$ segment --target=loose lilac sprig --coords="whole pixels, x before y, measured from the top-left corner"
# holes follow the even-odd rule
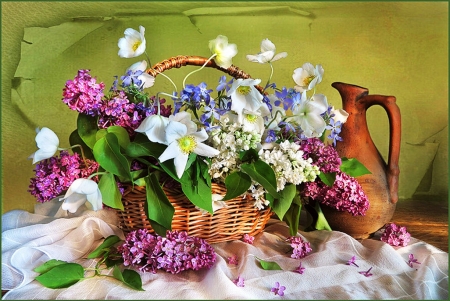
[[[352,256],[352,257],[349,261],[348,259],[347,265],[353,265],[357,267],[360,267],[355,263],[356,257],[357,256]]]
[[[413,254],[409,254],[409,256],[408,265],[412,268],[413,268],[413,264],[415,263],[417,264],[421,264],[416,258],[415,259]]]
[[[165,238],[158,235],[154,235],[148,232],[144,228],[130,232],[127,236],[124,243],[116,249],[121,253],[125,266],[132,266],[137,267],[140,271],[156,273],[157,268],[168,272],[175,274],[189,269],[198,270],[202,268],[211,268],[216,259],[216,254],[214,248],[209,245],[204,239],[188,235],[186,231],[168,231]]]
[[[371,266],[367,271],[360,271],[359,273],[365,276],[365,277],[369,277],[373,275],[373,274],[369,272],[373,269],[372,268]]]
[[[228,264],[238,265],[238,259],[236,255],[234,253],[232,256],[228,257]]]
[[[273,292],[276,294],[274,295],[284,296],[284,292],[286,288],[285,286],[281,286],[279,282],[275,282],[275,286],[273,288],[272,286],[271,292]]]
[[[294,271],[295,272],[296,272],[300,274],[303,274],[305,269],[307,268],[303,267],[301,261],[299,265]]]
[[[245,285],[244,278],[239,275],[237,279],[233,280],[233,283],[237,284],[235,285],[239,287],[244,287]]]
[[[397,225],[394,223],[390,223],[385,227],[385,231],[383,233],[380,238],[380,240],[387,243],[392,246],[403,246],[401,247],[407,246],[410,240],[411,235],[407,231],[406,227],[401,227]]]
[[[250,235],[246,233],[245,235],[244,233],[243,239],[242,237],[243,242],[250,244],[253,244],[255,237]]]
[[[288,240],[292,248],[293,248],[291,258],[301,259],[308,255],[308,253],[312,251],[312,249],[309,242],[305,241],[299,236],[292,236],[288,238]]]

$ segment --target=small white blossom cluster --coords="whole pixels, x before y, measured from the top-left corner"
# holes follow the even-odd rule
[[[213,157],[212,160],[209,172],[213,180],[221,178],[224,180],[228,174],[239,169],[240,164],[239,153],[242,150],[256,149],[261,140],[261,135],[255,132],[249,132],[244,130],[242,125],[235,123],[229,124],[229,119],[225,117],[221,121],[221,128],[213,131],[210,136],[212,146],[220,152],[217,156]]]
[[[260,210],[264,209],[268,206],[270,202],[264,198],[265,196],[266,191],[263,186],[254,181],[251,182],[253,182],[249,189],[249,190],[245,195],[244,193],[244,198],[251,195],[251,199],[254,200],[254,207]]]
[[[286,183],[291,183],[297,185],[301,183],[314,181],[316,177],[320,172],[318,167],[312,164],[312,158],[304,159],[303,156],[303,151],[299,150],[300,146],[295,143],[287,141],[284,141],[270,150],[261,150],[259,154],[261,160],[262,160],[271,166],[275,173],[277,181],[277,190],[280,191],[284,189]]]

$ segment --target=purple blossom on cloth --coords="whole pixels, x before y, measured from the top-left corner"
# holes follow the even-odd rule
[[[303,267],[301,262],[300,262],[298,267],[293,271],[296,272],[300,274],[303,274],[305,269],[307,268]]]
[[[239,287],[243,287],[245,286],[244,279],[244,278],[239,275],[237,279],[233,280],[233,283],[237,284],[235,285]]]
[[[238,265],[238,259],[236,255],[234,253],[232,256],[228,257],[228,264]]]
[[[386,226],[384,231],[380,238],[380,240],[387,243],[392,246],[403,246],[401,247],[407,246],[410,240],[411,235],[407,231],[406,227],[401,227],[395,224],[395,223],[391,223]]]
[[[353,265],[357,267],[360,267],[355,263],[356,257],[357,256],[352,256],[352,257],[349,261],[348,259],[347,265]]]
[[[98,170],[99,166],[97,162],[87,159],[86,158],[87,167],[84,160],[76,153],[70,155],[68,151],[61,151],[59,155],[41,161],[34,168],[35,176],[30,179],[30,183],[28,191],[37,198],[37,201],[42,203],[49,201],[65,192],[74,181],[79,178],[85,178]],[[96,180],[95,176],[92,180]]]
[[[416,264],[421,264],[416,258],[415,259],[413,254],[409,254],[408,266],[409,265],[412,269],[413,267],[414,262]]]
[[[373,275],[373,274],[369,272],[373,269],[372,268],[371,266],[367,271],[360,271],[359,273],[365,276],[365,277],[369,277]]]
[[[89,69],[80,69],[76,77],[72,80],[67,81],[63,90],[63,102],[67,104],[70,109],[92,116],[98,115],[100,107],[102,106],[102,99],[104,95],[104,90],[105,86],[103,82],[99,83],[96,82],[96,78],[91,77]]]
[[[271,292],[273,292],[276,294],[274,295],[284,296],[284,292],[286,288],[285,286],[281,286],[279,282],[275,282],[275,286],[273,288],[272,286]]]
[[[360,215],[364,216],[369,207],[369,201],[367,196],[360,185],[355,178],[348,175],[341,171],[336,172],[336,178],[332,187],[330,187],[321,181],[317,180],[313,182],[308,182],[304,183],[303,196],[312,198],[325,205],[333,208],[339,211],[346,211],[350,213],[354,216]]]
[[[243,239],[242,237],[243,242],[250,244],[253,244],[254,240],[255,237],[250,235],[246,233],[245,235],[244,233]]]
[[[132,266],[136,267],[143,272],[150,272],[155,273],[159,269],[175,274],[189,269],[196,270],[203,268],[211,268],[216,260],[216,254],[214,248],[209,245],[204,239],[188,235],[186,231],[167,231],[166,237],[151,234],[146,229],[140,229],[131,232],[127,235],[124,243],[117,248],[118,252],[121,253],[125,266]]]
[[[299,236],[292,236],[288,238],[288,240],[292,248],[293,248],[291,258],[301,259],[308,255],[308,253],[312,251],[312,249],[309,242],[305,241]]]

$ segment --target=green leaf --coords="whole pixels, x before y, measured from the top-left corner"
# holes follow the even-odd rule
[[[83,141],[79,135],[78,130],[74,130],[70,135],[69,138],[69,142],[71,146],[78,145],[80,145],[83,150],[85,157],[89,159],[94,159],[91,148],[87,146],[85,142]],[[76,148],[72,148],[72,151],[78,153],[82,158],[82,153],[80,147],[74,147]]]
[[[276,178],[275,174],[273,170],[268,164],[261,160],[259,160],[252,163],[244,164],[241,165],[241,169],[246,173],[254,180],[260,184],[275,198],[281,198],[277,190],[277,185]]]
[[[259,258],[256,258],[259,262],[261,266],[264,270],[282,270],[282,268],[275,262],[266,261]]]
[[[257,151],[254,149],[248,149],[250,150],[242,151],[239,153],[239,157],[242,162],[250,162],[257,161],[259,160],[259,156]]]
[[[78,282],[79,280],[84,278],[84,268],[80,264],[74,263],[66,263],[55,266],[51,269],[45,273],[38,276],[35,279],[44,286],[46,287],[55,289],[60,288],[66,288]]]
[[[297,203],[298,202],[293,201],[291,205],[284,216],[283,220],[284,220],[289,227],[290,235],[291,236],[295,236],[297,233],[299,228],[299,224],[302,205]],[[299,196],[297,194],[296,199],[299,199]]]
[[[322,171],[319,175],[320,180],[327,185],[331,187],[333,186],[336,177],[336,173],[335,172],[329,173],[322,173]]]
[[[113,277],[120,281],[121,281],[128,286],[136,290],[143,291],[145,290],[142,287],[142,281],[139,274],[136,271],[132,270],[126,269],[122,272],[116,265],[113,270]]]
[[[185,182],[181,184],[183,192],[186,196],[192,203],[200,208],[205,210],[212,214],[213,214],[212,201],[212,194],[211,187],[207,185],[206,181],[203,179],[198,179],[196,186],[188,184],[190,183]]]
[[[99,189],[102,195],[102,202],[106,205],[113,208],[117,209],[124,210],[124,207],[122,201],[122,196],[120,192],[114,177],[113,173],[107,173],[102,175],[98,184]]]
[[[81,138],[89,148],[93,148],[97,140],[96,138],[96,134],[98,129],[98,119],[97,117],[93,117],[85,114],[80,113],[79,115],[78,113],[77,123],[77,127],[78,133]]]
[[[105,239],[102,244],[101,244],[93,251],[89,254],[87,258],[90,259],[97,258],[101,257],[111,249],[109,248],[122,240],[118,237],[119,236],[113,235],[106,237]]]
[[[105,136],[108,132],[106,129],[99,129],[96,134],[96,139],[97,141]]]
[[[226,194],[223,199],[223,201],[229,200],[239,196],[246,192],[249,188],[250,187],[252,182],[250,177],[245,173],[238,171],[230,174],[226,177],[225,182],[226,190],[227,188]]]
[[[41,274],[47,272],[56,266],[67,263],[66,261],[56,260],[57,259],[52,259],[35,268],[34,271]]]
[[[296,186],[293,184],[287,184],[283,190],[279,192],[279,198],[274,199],[270,204],[271,207],[276,214],[280,220],[283,220],[285,214],[290,207],[294,199],[294,198],[297,194]]]
[[[371,174],[371,172],[360,162],[355,158],[349,159],[345,157],[343,157],[342,159],[341,157],[342,163],[340,167],[340,170],[350,176],[355,177],[361,176],[367,174]]]
[[[147,216],[150,221],[154,221],[156,222],[167,230],[171,230],[172,221],[175,210],[173,206],[168,199],[164,191],[161,187],[157,177],[154,172],[145,178],[146,186],[147,210]],[[164,237],[166,231],[163,231]]]
[[[321,209],[319,202],[315,202],[315,204],[314,208],[316,211],[318,215],[317,220],[315,226],[316,230],[325,230],[332,231],[332,230],[327,221]]]
[[[96,161],[107,171],[114,174],[122,177],[131,181],[130,166],[129,162],[124,155],[121,154],[120,149],[116,135],[112,133],[107,133],[105,136],[97,141],[94,146],[93,151]]]
[[[121,147],[125,149],[127,148],[127,147],[130,143],[130,138],[128,133],[125,128],[124,128],[120,126],[111,126],[107,128],[107,132],[115,134],[118,139],[118,142]]]
[[[167,147],[166,145],[149,141],[145,135],[139,134],[135,137],[134,141],[129,143],[126,148],[125,152],[127,156],[134,158],[145,156],[149,156],[157,158],[162,154]]]

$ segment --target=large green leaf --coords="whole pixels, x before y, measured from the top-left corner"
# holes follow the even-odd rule
[[[355,158],[347,159],[349,158],[344,157],[342,159],[341,157],[342,163],[340,167],[340,170],[350,176],[355,177],[361,176],[367,174],[371,174],[371,172],[360,162]]]
[[[117,175],[131,181],[130,167],[130,163],[126,158],[120,151],[120,147],[116,135],[112,133],[107,133],[105,136],[96,142],[93,149],[93,153],[96,160],[100,165],[103,168],[107,171],[115,175]]]
[[[276,214],[280,220],[283,220],[285,214],[291,206],[292,202],[293,202],[294,198],[297,194],[296,186],[293,184],[287,184],[283,190],[279,192],[279,198],[277,198],[270,202],[270,205],[273,210]]]
[[[167,230],[171,230],[172,221],[175,210],[174,208],[168,199],[164,191],[161,187],[157,177],[153,173],[145,177],[146,186],[147,208],[147,217],[151,220],[156,222]],[[159,235],[165,236],[165,230],[163,231],[159,230]],[[155,231],[158,229],[154,229]]]
[[[130,138],[128,133],[125,128],[124,128],[120,126],[111,126],[107,128],[107,132],[115,134],[118,139],[118,142],[121,147],[125,149],[126,149],[128,145],[130,142]]]
[[[114,235],[111,235],[106,238],[105,239],[102,244],[101,244],[93,251],[86,257],[90,259],[102,257],[105,253],[108,253],[111,247],[117,243],[121,241],[121,240],[118,236]]]
[[[114,177],[113,173],[106,173],[101,176],[98,186],[100,191],[102,195],[102,202],[109,207],[121,210],[125,210],[124,209],[122,201],[122,197]]]
[[[126,269],[122,272],[116,265],[113,270],[113,275],[117,280],[121,281],[128,286],[136,290],[143,291],[145,290],[142,287],[142,281],[139,274],[135,271],[134,270]]]
[[[80,280],[84,278],[84,268],[80,264],[74,263],[65,263],[56,266],[44,273],[34,278],[45,287],[56,289],[59,288],[65,288],[70,286],[74,284]]]
[[[319,202],[316,202],[314,208],[317,213],[318,214],[317,219],[315,226],[316,230],[325,230],[332,231],[332,230],[327,221],[321,209]]]
[[[126,154],[130,157],[135,158],[144,156],[148,156],[152,157],[157,158],[162,154],[167,147],[166,145],[149,141],[145,135],[137,134],[133,142],[129,143],[126,149]]]
[[[84,152],[84,154],[85,158],[90,159],[94,159],[91,148],[87,146],[85,142],[83,141],[79,135],[78,130],[75,130],[70,134],[69,139],[70,146],[79,145],[81,146],[79,147],[72,148],[72,151],[77,153],[82,157]]]
[[[291,236],[295,236],[297,234],[299,226],[300,217],[302,206],[302,205],[300,201],[300,197],[297,195],[289,208],[284,216],[283,220],[284,220],[289,227],[290,233]]]
[[[96,142],[96,133],[98,129],[98,117],[94,117],[81,113],[79,115],[78,113],[77,123],[77,127],[78,133],[81,138],[85,143],[88,146],[92,149],[94,146]]]
[[[181,184],[183,192],[186,196],[192,203],[200,208],[205,210],[212,214],[213,214],[212,201],[212,194],[211,187],[207,185],[205,179],[201,178],[196,181],[197,185],[192,185],[187,181],[183,181]]]
[[[239,196],[246,192],[249,188],[251,185],[252,181],[250,177],[245,173],[238,171],[230,174],[226,177],[225,181],[225,185],[227,189],[226,195],[224,196],[223,201],[229,200]]]
[[[324,183],[330,187],[332,187],[336,178],[336,174],[335,172],[327,173],[322,173],[322,171],[319,175],[320,180]]]
[[[68,262],[54,259],[52,259],[39,266],[34,269],[35,272],[43,274],[43,273],[47,272],[53,268],[59,265],[65,264]]]
[[[276,178],[275,174],[273,170],[268,164],[261,160],[259,160],[252,163],[244,164],[241,165],[241,169],[246,173],[254,180],[260,184],[275,198],[281,198],[277,190],[277,185]]]

